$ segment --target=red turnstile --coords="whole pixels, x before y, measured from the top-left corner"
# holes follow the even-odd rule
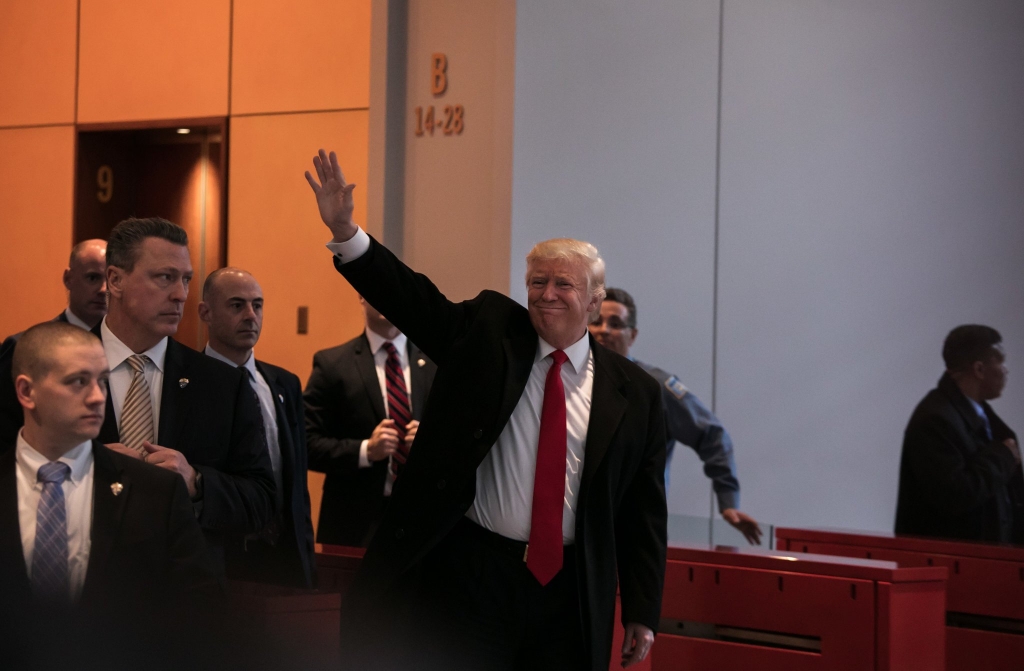
[[[950,671],[999,670],[1020,669],[1024,663],[1024,548],[989,544],[840,530],[777,528],[776,535],[778,547],[792,551],[803,551],[840,556],[873,558],[894,561],[905,567],[942,566],[949,569],[947,601],[947,667]]]
[[[946,568],[940,567],[900,567],[893,562],[749,549],[690,547],[669,547],[660,632],[652,653],[652,671],[748,670],[833,671],[940,671],[944,670]]]

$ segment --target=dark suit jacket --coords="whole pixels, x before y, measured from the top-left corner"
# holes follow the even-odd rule
[[[369,342],[364,333],[342,345],[317,352],[314,357],[313,368],[304,393],[310,470],[326,473],[316,539],[321,543],[362,547],[367,545],[385,510],[384,489],[388,466],[387,460],[373,462],[369,468],[359,468],[358,459],[362,440],[369,438],[375,428],[385,417],[385,406]],[[414,419],[421,420],[424,406],[437,366],[411,342],[407,340],[407,354],[410,367],[411,389],[410,394]]]
[[[192,609],[198,597],[218,592],[201,531],[196,522],[183,480],[173,473],[112,452],[94,440],[93,512],[88,566],[81,597],[66,621],[34,610],[20,535],[15,450],[0,455],[0,595],[0,649],[5,650],[3,664],[7,668],[23,668],[16,660],[33,660],[34,665],[54,652],[53,647],[73,642],[76,655],[110,639],[110,631],[117,631],[119,655],[123,643],[141,653],[148,649],[146,637],[159,622],[161,638],[176,628],[168,618],[181,617],[180,608]],[[64,658],[61,666],[78,664],[81,660]],[[115,496],[110,485],[120,483],[124,489]],[[41,647],[36,637],[45,638]]]
[[[279,514],[281,524],[280,535],[269,555],[257,557],[254,552],[244,552],[244,543],[234,542],[227,553],[227,573],[229,578],[272,583],[308,588],[314,588],[316,581],[315,552],[307,480],[307,462],[301,385],[298,377],[283,368],[257,360],[256,367],[271,389],[276,415],[279,448],[281,453],[283,490],[282,495],[283,507]]]
[[[486,290],[466,303],[450,303],[427,278],[412,271],[375,240],[363,257],[337,267],[356,290],[437,362],[438,370],[413,450],[343,608],[342,648],[357,657],[371,646],[388,645],[384,623],[395,597],[393,586],[463,517],[475,499],[476,469],[503,430],[525,389],[539,344],[526,308],[500,294]],[[667,513],[663,481],[667,440],[659,387],[655,379],[631,362],[591,341],[595,370],[583,473],[575,520],[581,620],[591,669],[605,671],[609,665],[617,581],[620,588],[623,622],[639,622],[657,631],[665,570]]]
[[[1015,517],[1021,525],[1024,484],[1021,469],[1002,441],[1017,437],[986,403],[982,403],[992,429],[992,441],[986,437],[983,421],[950,376],[946,373],[940,380],[937,388],[928,393],[915,410],[906,429],[903,447],[895,529],[896,533],[969,540],[1010,542],[1013,538]]]
[[[203,474],[204,493],[198,517],[214,562],[223,575],[224,546],[228,536],[257,532],[269,522],[274,512],[274,479],[263,433],[262,417],[257,398],[249,383],[247,373],[189,348],[169,337],[166,353],[157,444],[180,451],[192,467]],[[112,400],[108,393],[105,420],[98,439],[103,443],[121,442]]]
[[[0,454],[15,447],[18,433],[24,422],[23,410],[17,399],[13,383],[12,374],[13,355],[14,349],[24,332],[19,332],[6,338],[0,346]],[[56,322],[68,322],[66,315],[64,311],[50,321]]]

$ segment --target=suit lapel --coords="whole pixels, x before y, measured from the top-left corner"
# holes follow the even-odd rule
[[[5,599],[27,600],[31,594],[21,539],[16,474],[16,449],[10,449],[0,457],[0,577],[0,583],[13,589],[16,593],[3,595]]]
[[[498,416],[499,426],[503,429],[523,394],[532,369],[539,344],[538,335],[530,328],[529,331],[503,339],[503,347],[505,358],[504,382]]]
[[[354,349],[356,367],[360,375],[374,411],[379,419],[383,419],[385,415],[384,401],[376,371],[373,355],[364,332]]]
[[[425,365],[421,366],[419,362],[424,360],[424,355],[411,341],[407,341],[407,353],[410,371],[411,388],[410,392],[412,407],[413,417],[418,420],[422,418],[422,412],[427,397]]]
[[[611,440],[628,406],[628,401],[623,390],[628,380],[624,373],[603,348],[598,347],[591,336],[591,348],[594,358],[594,379],[592,391],[592,400],[585,448],[584,471],[581,486],[581,494],[601,463],[610,446]]]
[[[257,359],[256,366],[258,371],[267,383],[271,391],[277,425],[278,444],[282,460],[282,470],[285,475],[283,479],[286,489],[290,484],[289,474],[293,471],[293,451],[295,447],[292,443],[292,437],[289,419],[283,400],[286,398],[285,391],[276,374],[267,366]],[[282,494],[287,498],[287,491]]]
[[[93,513],[89,559],[83,595],[83,600],[89,597],[95,586],[91,588],[100,574],[113,548],[127,502],[131,495],[131,483],[117,466],[107,450],[102,444],[94,440],[93,445],[94,468],[93,485]],[[113,486],[120,483],[120,489]]]
[[[114,409],[112,395],[108,388],[106,401],[104,422],[97,440],[103,443],[115,443],[120,442],[119,429]],[[93,328],[92,333],[102,340],[102,321]]]
[[[164,368],[157,443],[162,446],[173,447],[178,444],[177,436],[179,428],[187,421],[190,393],[187,368],[183,354],[183,347],[172,338],[168,339]]]

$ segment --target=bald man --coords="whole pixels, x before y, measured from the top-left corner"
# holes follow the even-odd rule
[[[199,315],[209,328],[209,340],[204,352],[209,356],[246,371],[259,400],[277,492],[275,518],[262,532],[238,539],[227,548],[227,576],[234,579],[312,588],[316,581],[314,544],[307,484],[307,459],[302,390],[298,377],[283,368],[255,359],[254,350],[262,329],[264,297],[260,285],[249,272],[236,268],[224,268],[209,274],[203,288],[203,300],[199,306]]]
[[[106,262],[106,241],[98,239],[89,239],[76,244],[71,251],[68,267],[63,270],[62,280],[68,294],[68,306],[51,321],[68,323],[88,331],[93,329],[103,318],[107,311]],[[0,346],[0,452],[13,449],[18,431],[23,424],[23,411],[16,398],[14,387],[10,383],[13,351],[23,332],[7,337]]]

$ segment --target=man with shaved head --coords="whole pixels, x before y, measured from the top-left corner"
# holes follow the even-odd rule
[[[135,667],[156,651],[166,652],[179,624],[190,622],[195,597],[204,592],[216,593],[201,533],[182,479],[173,473],[115,453],[96,440],[104,421],[110,371],[102,344],[93,334],[65,323],[44,323],[27,330],[13,354],[13,380],[19,402],[25,410],[25,425],[18,433],[16,449],[0,456],[0,622],[0,644],[7,668],[48,668],[97,661],[110,654],[108,631],[118,631],[117,663]]]
[[[103,318],[107,311],[106,264],[106,241],[99,239],[91,239],[76,243],[71,252],[68,265],[63,272],[62,281],[68,293],[68,307],[51,321],[69,323],[87,331],[93,329]],[[23,423],[23,414],[21,406],[17,401],[13,387],[8,384],[14,348],[23,333],[18,333],[8,337],[0,346],[0,452],[13,448],[18,431]]]
[[[236,539],[226,548],[228,578],[313,588],[316,576],[313,533],[307,484],[307,457],[301,384],[297,376],[286,370],[255,358],[254,351],[262,329],[264,299],[261,287],[249,272],[236,268],[223,268],[211,273],[205,281],[199,315],[209,328],[209,339],[205,352],[208,356],[245,371],[260,403],[268,450],[276,486],[276,516],[260,532]]]

